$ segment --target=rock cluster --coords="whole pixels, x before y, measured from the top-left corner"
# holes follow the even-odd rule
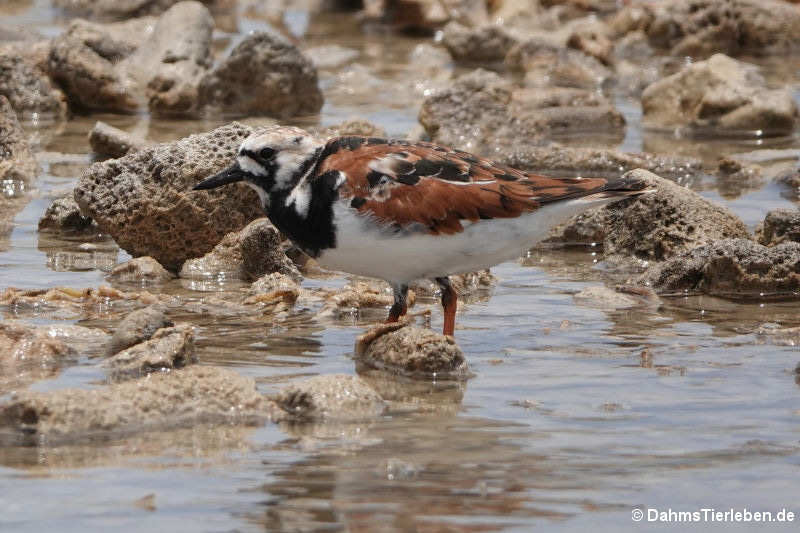
[[[433,140],[440,143],[473,152],[494,153],[498,150],[522,149],[538,144],[544,144],[544,138],[549,135],[587,131],[616,131],[624,129],[625,119],[605,99],[587,91],[559,88],[519,89],[493,72],[478,69],[455,80],[451,88],[436,93],[423,102],[419,115],[419,121]]]
[[[788,89],[769,89],[764,79],[754,67],[717,53],[707,60],[691,64],[675,74],[658,81],[646,88],[642,94],[643,121],[645,125],[661,127],[688,126],[694,129],[751,132],[758,129],[763,135],[778,135],[791,133],[797,125],[800,115],[791,93]]]
[[[9,98],[15,110],[24,118],[64,118],[69,110],[132,113],[144,110],[158,116],[193,116],[213,114],[266,114],[284,118],[296,115],[317,113],[322,104],[322,95],[317,85],[316,68],[295,46],[277,35],[256,32],[249,35],[225,58],[221,58],[216,67],[211,38],[215,23],[207,6],[197,1],[157,1],[138,0],[119,4],[115,2],[86,3],[73,11],[82,12],[95,19],[115,21],[103,23],[75,18],[64,32],[50,41],[38,41],[33,47],[17,43],[0,46],[0,94]],[[228,0],[215,0],[210,7]]]

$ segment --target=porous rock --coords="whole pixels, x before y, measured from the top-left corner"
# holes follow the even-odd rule
[[[210,46],[213,21],[207,8],[195,1],[177,2],[157,19],[146,17],[107,24],[93,23],[82,20],[74,20],[66,32],[53,41],[49,59],[49,69],[53,77],[65,90],[72,104],[85,109],[132,112],[149,106],[152,112],[159,114],[188,114],[196,111],[198,85],[211,64]]]
[[[18,121],[15,113],[6,97],[0,95],[0,181],[9,180],[17,180],[27,184],[34,180],[38,171],[38,166],[28,143],[24,132]]]
[[[800,210],[794,209],[779,208],[769,211],[764,220],[756,230],[755,235],[757,241],[761,244],[768,246],[772,246],[789,241],[800,242]]]
[[[174,275],[169,272],[154,259],[148,256],[142,256],[130,260],[124,263],[115,266],[106,278],[112,281],[122,283],[164,283],[174,278]]]
[[[276,403],[291,419],[310,420],[356,420],[374,418],[383,412],[385,405],[381,397],[359,377],[346,375],[320,375],[289,385],[272,398]]]
[[[387,135],[385,129],[365,119],[359,118],[352,118],[344,121],[339,124],[331,126],[319,131],[320,138],[328,138],[338,136],[355,136],[378,137],[385,138]]]
[[[155,372],[161,372],[180,368],[196,362],[193,327],[185,323],[172,327],[166,327],[155,331],[149,339],[118,352],[105,363],[110,369],[111,380],[118,381],[137,378]]]
[[[468,375],[468,367],[462,352],[452,337],[439,334],[429,329],[411,325],[405,321],[395,323],[381,324],[357,338],[355,353],[359,362],[377,369],[411,378],[426,379],[465,379]]]
[[[773,247],[766,247],[747,239],[726,239],[707,244],[685,252],[663,263],[653,265],[638,279],[638,283],[650,286],[661,293],[696,292],[733,297],[757,297],[761,296],[800,297],[800,242],[785,242]]]
[[[636,169],[622,176],[644,181],[654,192],[585,212],[571,219],[566,225],[555,229],[550,239],[568,241],[585,234],[591,242],[603,242],[606,255],[631,255],[648,260],[664,260],[703,244],[723,239],[750,237],[743,222],[727,209],[707,201],[696,193],[671,181],[641,169]]]
[[[518,43],[519,39],[511,32],[502,26],[496,25],[489,25],[473,28],[469,28],[456,22],[451,22],[445,26],[442,36],[442,43],[456,61],[469,64],[502,62],[512,47]]]
[[[32,45],[11,44],[0,46],[0,95],[5,96],[19,117],[24,120],[35,117],[39,119],[48,118],[61,119],[66,117],[68,109],[65,94],[51,80],[47,72],[47,56],[49,52],[49,45],[46,41]]]
[[[38,231],[43,232],[68,233],[75,233],[86,232],[87,230],[96,231],[96,226],[91,218],[83,216],[71,193],[55,199],[46,210],[38,224]]]
[[[182,278],[224,278],[248,280],[255,280],[268,273],[279,272],[297,279],[302,278],[298,270],[282,250],[280,233],[265,217],[253,221],[240,231],[229,233],[208,253],[202,257],[186,261],[181,269],[180,274]]]
[[[686,126],[702,129],[710,128],[729,131],[746,131],[761,130],[762,135],[780,135],[792,133],[799,119],[798,109],[790,91],[786,89],[769,89],[763,77],[759,74],[754,66],[743,63],[721,54],[716,54],[707,60],[690,64],[678,72],[647,87],[642,94],[643,121],[645,125],[660,127]]]
[[[524,72],[526,86],[556,86],[580,88],[591,90],[596,90],[604,86],[612,76],[611,70],[595,58],[576,49],[557,46],[543,39],[536,37],[522,42],[516,45],[510,50],[505,59],[505,65],[513,71]]]
[[[796,50],[800,41],[800,10],[780,0],[676,0],[656,3],[646,28],[651,44],[659,48],[668,50],[671,55],[705,57],[717,52],[733,55],[748,53],[767,54]]]
[[[102,156],[113,158],[119,158],[131,152],[139,150],[147,146],[147,142],[128,133],[118,128],[112,126],[102,121],[97,121],[89,134],[89,143],[93,151]]]
[[[82,176],[75,190],[75,198],[83,213],[92,217],[102,229],[113,237],[118,245],[134,256],[149,255],[169,270],[177,271],[186,259],[201,256],[209,251],[229,232],[239,230],[249,222],[264,215],[256,194],[243,183],[205,192],[193,192],[190,188],[203,179],[231,165],[239,144],[255,130],[237,123],[232,123],[209,132],[144,149],[121,158],[94,164]]]
[[[568,89],[541,88],[537,89],[518,89],[495,73],[480,69],[457,78],[451,88],[440,91],[424,100],[418,119],[434,141],[469,151],[495,153],[501,149],[514,150],[542,143],[545,135],[571,132],[621,130],[625,124],[624,118],[603,99],[585,92]]]
[[[183,115],[195,112],[198,101],[198,89],[201,79],[212,65],[211,38],[214,22],[207,8],[195,1],[184,1],[174,5],[159,18],[151,37],[127,60],[124,66],[127,74],[146,87],[143,91],[147,99],[150,112],[159,115]]]
[[[244,38],[219,65],[202,79],[199,89],[199,101],[201,105],[227,113],[262,114],[283,118],[299,115],[310,115],[319,111],[323,103],[323,96],[318,86],[316,67],[296,47],[281,37],[263,32],[254,32]]]
[[[23,442],[46,442],[51,444],[103,438],[143,431],[190,426],[202,423],[214,424],[251,423],[271,418],[277,412],[272,404],[257,391],[253,380],[230,370],[212,367],[193,365],[178,371],[157,373],[144,378],[94,389],[63,389],[47,393],[27,392],[18,394],[0,408],[0,426],[15,431]]]
[[[54,39],[51,45],[48,62],[49,73],[67,95],[70,105],[84,109],[120,112],[134,112],[143,104],[142,96],[130,88],[135,84],[126,74],[122,66],[124,60],[132,54],[152,32],[152,19],[144,18],[110,24],[98,24],[79,19],[73,21],[65,32]]]
[[[173,326],[172,321],[168,319],[163,310],[156,306],[150,306],[131,312],[122,320],[116,328],[107,349],[108,354],[115,354],[137,344],[142,343],[150,339],[156,331]]]

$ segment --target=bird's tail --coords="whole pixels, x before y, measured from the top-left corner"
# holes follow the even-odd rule
[[[578,200],[589,203],[605,203],[612,201],[621,200],[625,198],[636,197],[654,192],[657,190],[641,177],[633,175],[623,175],[622,177],[611,179],[598,191],[582,197]]]

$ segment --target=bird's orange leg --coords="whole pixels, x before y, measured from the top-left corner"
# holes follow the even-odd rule
[[[450,282],[449,278],[445,277],[435,279],[442,291],[441,300],[444,312],[444,319],[443,334],[453,336],[455,327],[455,319],[457,307],[457,294]]]
[[[394,302],[390,309],[388,318],[387,318],[386,323],[391,323],[396,322],[407,313],[407,301],[408,285],[393,285]]]

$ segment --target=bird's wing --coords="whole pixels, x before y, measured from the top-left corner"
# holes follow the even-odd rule
[[[527,173],[500,165],[468,153],[439,146],[431,143],[361,137],[339,137],[329,141],[324,149],[317,175],[333,170],[342,172],[346,180],[339,189],[339,197],[349,199],[351,207],[387,225],[405,227],[414,224],[422,225],[432,234],[453,234],[463,230],[462,221],[475,221],[494,218],[512,218],[559,200],[584,196],[602,190],[608,181],[601,178],[557,178]]]

